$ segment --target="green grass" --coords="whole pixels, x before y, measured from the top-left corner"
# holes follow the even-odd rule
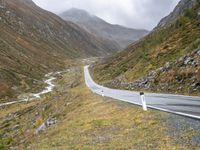
[[[0,140],[0,148],[1,150],[5,150],[9,148],[10,145],[11,147],[12,140],[13,142],[12,138],[3,138],[1,139]]]
[[[104,119],[99,119],[97,120],[93,120],[92,123],[95,128],[97,127],[108,126],[112,125],[112,121]]]

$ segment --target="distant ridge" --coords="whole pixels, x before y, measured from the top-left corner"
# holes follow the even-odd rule
[[[113,25],[108,23],[102,19],[96,16],[89,14],[87,11],[75,8],[72,8],[66,11],[59,15],[62,17],[62,18],[68,21],[71,21],[75,23],[89,32],[100,38],[108,40],[114,42],[112,43],[118,45],[120,49],[124,49],[125,48],[130,44],[138,40],[148,34],[148,32],[147,30],[139,29],[132,29],[117,25]]]

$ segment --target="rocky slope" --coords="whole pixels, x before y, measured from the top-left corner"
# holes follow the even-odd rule
[[[132,29],[124,27],[117,25],[113,25],[106,22],[100,18],[96,16],[94,16],[83,10],[73,8],[59,15],[64,19],[75,23],[81,27],[85,29],[89,32],[100,38],[110,42],[118,48],[117,50],[125,48],[130,44],[138,40],[148,34],[148,32],[147,30],[139,29]]]
[[[178,93],[189,94],[198,95],[200,91],[200,48],[199,48],[188,54],[182,57],[181,57],[174,62],[167,62],[164,66],[152,71],[145,76],[133,82],[124,82],[119,78],[110,82],[109,82],[104,85],[116,88],[120,88],[130,90],[138,90],[136,91],[142,90],[146,91],[163,92],[163,91],[167,93]]]
[[[188,4],[192,5],[190,0],[182,0],[170,15],[160,22],[167,22],[167,24],[159,23],[158,27],[150,34],[135,44],[129,46],[126,50],[111,57],[105,59],[93,66],[92,70],[95,80],[102,83],[115,88],[119,88],[135,90],[155,91],[157,92],[187,94],[200,95],[200,90],[199,85],[200,81],[199,76],[200,68],[199,64],[200,34],[200,18],[199,14],[200,8],[200,1],[192,1],[193,7],[187,10]],[[185,12],[180,14],[175,21],[169,23],[168,20],[174,20],[170,16],[176,12],[178,7]],[[165,26],[160,26],[162,24]]]
[[[79,58],[91,56],[101,56],[113,52],[113,48],[107,45],[101,40],[97,39],[86,31],[71,22],[66,22],[59,17],[38,7],[30,0],[2,0],[0,3],[0,98],[6,96],[11,97],[12,93],[16,93],[19,91],[27,91],[32,90],[32,85],[37,85],[41,86],[41,80],[45,73],[55,70],[59,70],[64,68],[64,60],[74,58]]]
[[[178,17],[183,16],[188,9],[192,9],[193,5],[196,5],[197,4],[197,0],[181,0],[172,13],[171,13],[160,21],[157,27],[157,28],[159,27],[163,27],[167,25],[169,25],[173,23],[177,20]]]

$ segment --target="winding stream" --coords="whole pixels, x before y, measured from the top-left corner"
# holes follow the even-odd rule
[[[65,71],[62,71],[53,73],[49,73],[44,76],[47,78],[49,78],[43,82],[47,84],[47,85],[44,90],[40,91],[42,92],[36,93],[30,94],[30,95],[22,99],[18,99],[20,100],[5,103],[1,103],[0,106],[1,107],[10,105],[18,103],[27,102],[35,100],[39,100],[40,99],[42,95],[52,92],[55,86],[56,85],[52,82],[57,79],[55,76],[65,72],[69,71],[69,69]]]

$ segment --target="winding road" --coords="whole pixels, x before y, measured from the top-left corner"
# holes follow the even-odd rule
[[[200,97],[192,96],[175,95],[169,94],[168,94],[167,94],[145,93],[145,97],[148,109],[149,108],[154,109],[179,115],[197,119],[200,119]],[[100,95],[112,98],[118,100],[122,101],[141,106],[142,104],[141,100],[140,95],[138,92],[134,92],[125,90],[109,89],[111,88],[104,87],[95,83],[91,77],[88,69],[89,67],[90,66],[86,66],[84,67],[84,71],[85,81],[87,86],[92,92],[97,94]]]

